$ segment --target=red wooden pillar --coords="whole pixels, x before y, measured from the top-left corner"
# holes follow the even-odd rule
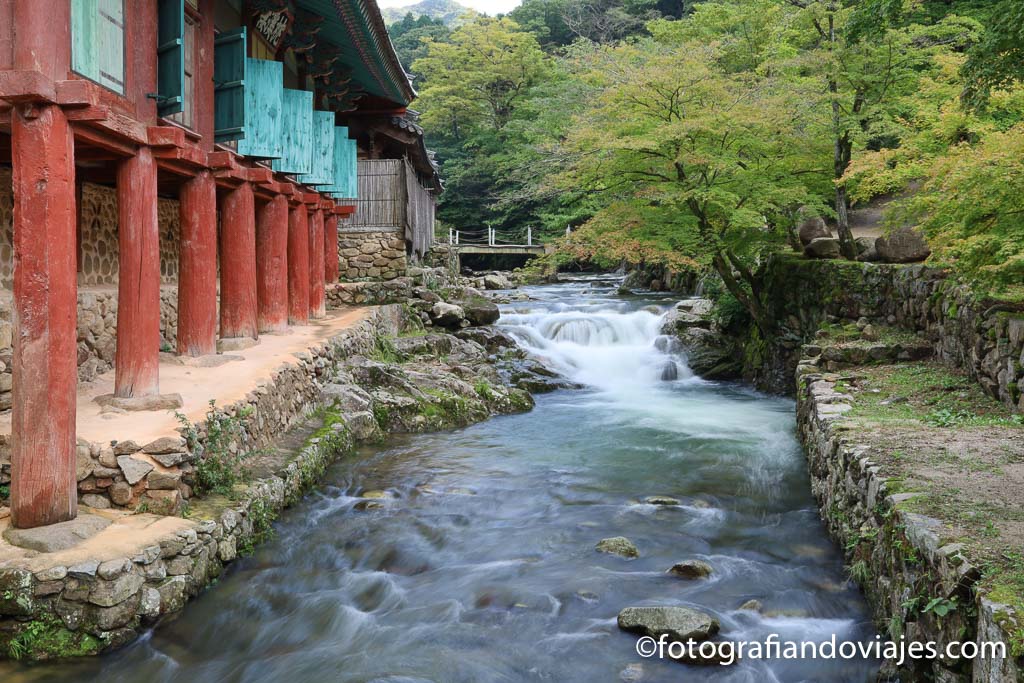
[[[222,207],[220,276],[221,286],[220,332],[221,338],[243,337],[258,338],[257,315],[257,296],[254,194],[251,184],[246,182],[226,195]]]
[[[300,203],[290,209],[289,216],[288,247],[288,301],[289,321],[293,324],[305,324],[309,321],[310,297],[309,233],[307,211],[304,204]]]
[[[309,305],[310,317],[315,319],[324,317],[326,313],[325,303],[324,262],[324,219],[322,210],[316,209],[310,212],[309,221],[309,268],[308,275],[310,283]]]
[[[117,340],[115,358],[115,397],[126,398],[154,395],[159,393],[158,369],[160,342],[160,265],[157,196],[157,168],[150,148],[143,146],[136,155],[120,162],[117,173],[119,269],[118,283]]]
[[[217,258],[216,191],[215,181],[210,171],[202,170],[197,176],[184,183],[180,192],[180,222],[177,351],[180,355],[197,356],[216,354],[217,316]]]
[[[256,250],[258,325],[260,332],[279,332],[287,329],[288,319],[288,260],[287,255],[289,214],[287,197],[278,194],[259,208],[256,229]]]
[[[11,118],[13,177],[14,306],[12,442],[10,492],[12,525],[22,529],[74,519],[77,511],[76,460],[77,306],[76,222],[73,136],[63,112],[57,105],[31,109],[14,106]]]
[[[325,241],[324,249],[325,259],[325,279],[328,284],[336,283],[339,278],[338,224],[338,216],[333,213],[327,215],[325,222],[325,233],[324,237]]]

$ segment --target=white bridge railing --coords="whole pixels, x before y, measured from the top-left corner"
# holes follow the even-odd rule
[[[512,231],[499,231],[494,228],[489,227],[485,229],[471,230],[457,230],[449,229],[449,245],[466,245],[498,247],[528,247],[541,246],[533,243],[532,227],[526,227],[526,243],[521,242],[522,238],[520,233],[513,234]]]

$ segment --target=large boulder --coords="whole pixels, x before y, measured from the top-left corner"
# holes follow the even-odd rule
[[[699,327],[691,327],[681,330],[677,334],[677,338],[685,353],[688,366],[692,372],[702,377],[710,379],[727,377],[729,373],[719,372],[722,368],[732,365],[733,361],[732,351],[733,345],[725,336],[716,332]]]
[[[685,330],[697,327],[706,329],[710,329],[713,323],[712,318],[706,314],[697,314],[677,308],[665,315],[662,323],[661,334],[666,335],[674,335]]]
[[[493,324],[500,318],[500,312],[498,306],[488,299],[481,297],[474,297],[469,299],[457,302],[463,308],[465,318],[472,325],[480,326]]]
[[[456,328],[465,320],[465,310],[460,306],[441,301],[433,304],[430,313],[431,320],[436,326]]]
[[[799,222],[797,230],[800,241],[802,245],[806,246],[816,239],[825,238],[831,238],[832,236],[830,231],[822,218],[818,216],[806,216]]]
[[[484,288],[488,290],[496,290],[509,289],[513,287],[512,283],[505,277],[499,274],[489,274],[484,276],[482,280]]]
[[[841,253],[838,239],[830,237],[819,237],[812,240],[804,246],[804,251],[805,255],[810,258],[827,259],[835,259],[840,257]]]
[[[675,642],[702,641],[709,639],[718,633],[720,626],[718,621],[710,615],[690,608],[678,606],[652,606],[648,607],[627,607],[618,614],[617,621],[619,628],[628,632],[639,633],[657,639],[664,634]]]
[[[910,226],[904,226],[893,231],[886,236],[879,237],[874,244],[880,260],[887,263],[907,263],[925,260],[931,254],[930,249],[923,235],[916,229]]]
[[[878,261],[879,257],[875,244],[875,239],[867,237],[858,237],[855,241],[857,260],[864,262],[871,262]]]

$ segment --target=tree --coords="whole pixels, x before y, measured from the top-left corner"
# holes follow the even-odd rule
[[[820,145],[810,138],[806,111],[783,79],[747,73],[730,73],[721,68],[722,52],[717,44],[685,41],[685,29],[666,22],[651,24],[652,39],[602,49],[593,56],[589,78],[602,89],[573,127],[566,143],[578,154],[578,160],[562,180],[564,187],[583,187],[606,196],[621,222],[637,226],[622,238],[642,236],[654,212],[675,226],[677,244],[691,248],[691,259],[709,264],[719,274],[731,294],[742,303],[762,332],[769,333],[772,324],[762,307],[755,270],[761,252],[785,242],[785,217],[798,206],[818,203],[806,179],[822,173]],[[633,206],[638,221],[625,220],[622,213]],[[593,220],[600,221],[607,208]]]
[[[389,33],[395,48],[401,59],[404,68],[408,71],[412,71],[412,64],[418,59],[426,55],[427,49],[425,45],[425,40],[439,41],[444,42],[452,32],[444,21],[439,19],[433,19],[426,15],[414,19],[412,13],[407,13],[403,19],[392,24],[389,28]]]
[[[984,106],[994,89],[1005,88],[1016,82],[1024,81],[1024,3],[1019,0],[1000,0],[991,11],[991,19],[980,42],[971,50],[969,58],[964,67],[966,101],[975,108]]]
[[[474,130],[486,126],[498,132],[506,125],[531,86],[540,81],[547,70],[546,58],[533,35],[523,31],[511,18],[478,17],[453,31],[448,42],[426,40],[427,54],[413,64],[414,71],[422,74],[426,82],[420,93],[420,105],[424,110],[423,122],[457,139],[466,137]]]

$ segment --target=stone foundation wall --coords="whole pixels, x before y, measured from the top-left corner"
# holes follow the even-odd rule
[[[1008,606],[996,604],[974,589],[982,572],[962,554],[963,544],[940,541],[941,521],[901,509],[898,504],[914,494],[890,493],[879,468],[866,455],[867,447],[857,442],[856,433],[838,424],[850,406],[843,394],[836,392],[835,383],[816,373],[802,376],[798,391],[798,427],[806,450],[812,489],[829,532],[839,545],[857,553],[858,560],[866,563],[869,579],[860,584],[872,608],[877,626],[894,638],[904,635],[907,642],[936,642],[940,648],[953,641],[1014,642],[1004,625],[1012,627],[1021,620]],[[902,681],[1016,683],[1024,678],[1019,662],[1009,655],[1006,659],[973,660],[910,660],[899,674]],[[933,596],[976,608],[955,610],[941,617],[930,612],[911,609],[909,599],[921,595]]]
[[[383,281],[348,282],[329,284],[326,290],[327,304],[329,308],[333,307],[359,305],[375,305],[404,302],[412,296],[412,280],[408,277],[400,277],[389,280]]]
[[[1019,410],[1024,410],[1024,312],[1001,303],[977,299],[968,288],[955,282],[944,270],[917,265],[857,263],[783,256],[774,258],[766,267],[762,282],[768,316],[778,326],[772,340],[762,340],[757,333],[747,346],[745,362],[746,375],[764,389],[791,394],[801,345],[811,341],[823,321],[856,320],[861,317],[918,332],[932,343],[937,358],[951,366],[961,368],[990,395]]]
[[[355,281],[375,279],[388,280],[404,276],[407,269],[407,260],[405,248],[405,240],[402,232],[386,231],[343,231],[339,229],[339,274],[341,280]]]
[[[83,182],[80,195],[79,256],[78,271],[79,286],[116,285],[118,272],[118,208],[115,188]],[[160,254],[162,284],[176,284],[178,268],[179,206],[177,199],[158,198],[158,221],[160,236]],[[0,287],[11,289],[13,282],[13,201],[11,168],[2,167],[0,171]]]

